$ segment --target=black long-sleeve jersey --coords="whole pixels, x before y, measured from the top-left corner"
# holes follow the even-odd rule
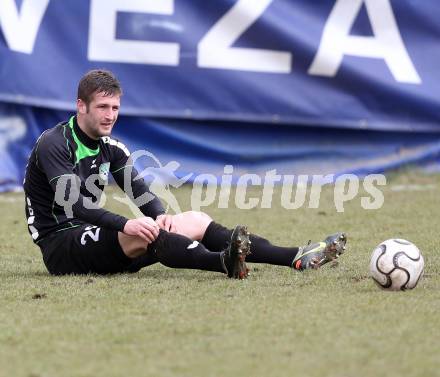
[[[42,133],[35,145],[29,158],[24,182],[25,200],[25,208],[29,231],[35,244],[53,232],[58,232],[87,223],[115,230],[122,231],[128,219],[101,208],[97,205],[99,201],[104,188],[108,181],[109,171],[120,188],[124,191],[124,177],[125,167],[132,169],[129,178],[133,195],[131,199],[140,197],[146,193],[150,200],[138,207],[144,215],[154,218],[165,212],[160,201],[150,193],[148,187],[142,179],[134,179],[137,175],[137,171],[130,164],[129,158],[130,154],[124,144],[110,137],[103,137],[98,140],[91,139],[79,128],[75,115],[67,122],[63,122]]]

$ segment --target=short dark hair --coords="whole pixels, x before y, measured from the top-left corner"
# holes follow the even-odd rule
[[[77,98],[85,102],[87,106],[89,105],[92,100],[92,96],[96,93],[104,93],[104,95],[109,96],[116,95],[114,94],[122,95],[122,89],[120,83],[113,73],[109,71],[101,69],[93,70],[86,73],[81,79],[79,83],[78,88]]]

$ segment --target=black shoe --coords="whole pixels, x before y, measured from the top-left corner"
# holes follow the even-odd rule
[[[308,245],[300,248],[292,264],[292,267],[297,270],[313,269],[317,269],[323,265],[338,258],[345,251],[347,239],[345,233],[340,232],[327,237],[323,242],[312,244],[311,245],[310,240]]]
[[[248,276],[249,270],[246,266],[245,261],[246,256],[250,254],[250,246],[249,233],[246,226],[237,225],[232,234],[230,243],[227,249],[223,250],[220,256],[223,266],[223,267],[229,278],[244,279]]]

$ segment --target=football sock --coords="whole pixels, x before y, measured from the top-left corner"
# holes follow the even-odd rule
[[[156,251],[150,251],[150,249],[147,253],[138,257],[134,258],[130,265],[126,267],[125,272],[129,272],[133,273],[137,272],[144,267],[157,263],[159,261],[155,252]]]
[[[256,235],[250,234],[251,248],[251,254],[246,257],[246,262],[261,263],[265,263],[269,264],[287,266],[291,267],[294,259],[298,251],[298,247],[281,247],[273,245],[267,240]],[[224,250],[228,245],[232,234],[232,230],[226,228],[220,224],[216,223],[213,220],[209,225],[201,242],[208,250],[218,252]]]
[[[193,241],[186,237],[175,233],[171,233],[161,230],[159,235],[155,241],[149,246],[148,250],[154,250],[158,261],[167,267],[176,268],[197,269],[211,271],[221,272],[225,273],[221,261],[219,252],[212,252],[207,250],[205,246],[197,241]]]

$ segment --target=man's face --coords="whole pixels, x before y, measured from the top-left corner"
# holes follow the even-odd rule
[[[116,121],[118,116],[120,105],[120,95],[114,94],[116,95],[107,96],[102,92],[94,94],[92,100],[88,106],[80,99],[77,100],[77,105],[78,113],[81,119],[81,123],[85,128],[83,131],[89,136],[95,139],[104,136],[109,136]]]

